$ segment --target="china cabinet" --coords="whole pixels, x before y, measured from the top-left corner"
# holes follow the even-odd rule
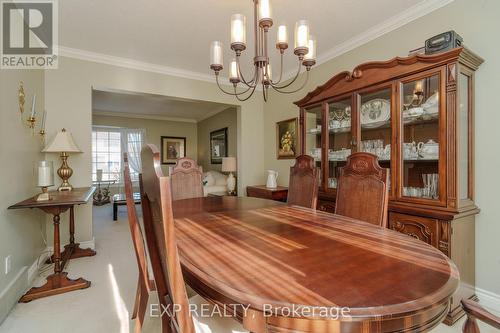
[[[345,165],[347,156],[356,151],[370,152],[378,156],[380,165],[390,170],[388,227],[428,243],[442,251],[456,263],[460,271],[462,284],[459,292],[453,297],[451,309],[445,321],[450,325],[463,315],[459,302],[463,298],[475,298],[475,263],[474,216],[480,211],[474,202],[474,73],[484,60],[466,48],[457,48],[447,52],[430,56],[418,55],[381,62],[371,62],[360,65],[351,72],[343,72],[336,75],[325,84],[317,88],[295,104],[300,107],[301,153],[311,155],[321,170],[318,209],[333,212],[335,208],[336,187],[339,168]]]

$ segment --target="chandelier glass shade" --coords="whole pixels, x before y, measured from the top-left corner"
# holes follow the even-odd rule
[[[316,40],[310,34],[308,21],[304,20],[298,21],[295,26],[294,53],[298,59],[298,68],[294,77],[286,83],[283,83],[283,72],[284,52],[289,48],[288,30],[286,25],[280,25],[277,30],[276,47],[280,54],[280,66],[279,77],[276,81],[272,74],[272,70],[269,58],[268,34],[273,23],[270,0],[253,0],[254,4],[254,35],[255,45],[253,63],[253,73],[250,78],[243,75],[240,62],[241,55],[247,49],[246,17],[241,14],[234,14],[231,18],[231,49],[236,53],[229,66],[229,80],[233,86],[233,91],[226,91],[220,84],[219,76],[224,67],[223,60],[223,47],[221,41],[214,41],[211,45],[210,68],[214,71],[217,84],[224,93],[235,96],[240,101],[248,100],[255,92],[258,85],[262,86],[264,100],[267,102],[269,87],[280,93],[294,93],[302,89],[308,83],[310,68],[316,64]],[[301,72],[302,65],[306,70],[306,77],[302,85],[296,89],[290,88],[297,80]],[[244,89],[238,89],[240,83]]]

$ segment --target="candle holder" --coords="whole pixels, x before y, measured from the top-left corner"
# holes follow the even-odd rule
[[[34,131],[36,120],[36,118],[32,116],[31,116],[27,119],[28,127]]]
[[[28,128],[32,131],[32,135],[35,135],[36,121],[37,123],[35,105],[36,107],[36,95],[33,95],[31,111],[30,115],[25,120],[24,116],[26,96],[24,88],[24,84],[21,80],[18,89],[18,94],[19,110],[21,118],[21,122],[26,124]],[[41,129],[39,133],[42,137],[42,140],[45,133],[45,122],[46,112],[44,111],[42,122]]]
[[[39,136],[40,134],[42,144],[46,143],[45,142],[45,135],[46,133],[44,129],[41,129],[39,132]]]
[[[51,200],[51,198],[48,192],[48,187],[42,187],[42,193],[38,195],[36,200],[39,201],[47,201]]]
[[[52,161],[38,161],[35,169],[36,177],[36,185],[42,189],[42,193],[37,196],[37,201],[45,201],[52,200],[48,192],[48,187],[53,186],[54,184],[54,170]]]

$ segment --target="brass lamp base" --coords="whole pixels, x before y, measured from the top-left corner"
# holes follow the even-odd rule
[[[62,161],[62,165],[61,166],[57,171],[57,173],[62,180],[62,184],[58,187],[58,191],[71,191],[74,187],[69,183],[68,179],[72,176],[73,172],[73,170],[68,166],[67,161],[67,160],[69,156],[66,152],[62,152],[60,156]]]

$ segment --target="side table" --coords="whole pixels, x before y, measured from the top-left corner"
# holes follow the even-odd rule
[[[288,187],[279,186],[273,189],[272,188],[268,188],[264,185],[257,185],[255,186],[247,186],[247,196],[278,201],[285,202],[287,201],[288,191]]]
[[[67,277],[68,272],[64,272],[65,265],[70,259],[96,255],[95,251],[91,249],[80,249],[79,244],[74,242],[74,205],[86,204],[90,199],[95,190],[94,186],[85,188],[75,188],[71,191],[53,191],[49,192],[51,199],[47,201],[36,201],[37,196],[27,199],[7,208],[10,209],[16,209],[37,208],[48,214],[53,215],[54,241],[54,252],[53,256],[54,268],[54,273],[48,276],[45,284],[40,287],[32,287],[18,302],[29,302],[35,299],[68,292],[73,290],[84,289],[90,287],[91,282],[82,278],[79,278],[74,280]],[[61,254],[60,247],[60,233],[59,229],[60,219],[60,214],[70,209],[70,243],[64,246],[64,250]]]

